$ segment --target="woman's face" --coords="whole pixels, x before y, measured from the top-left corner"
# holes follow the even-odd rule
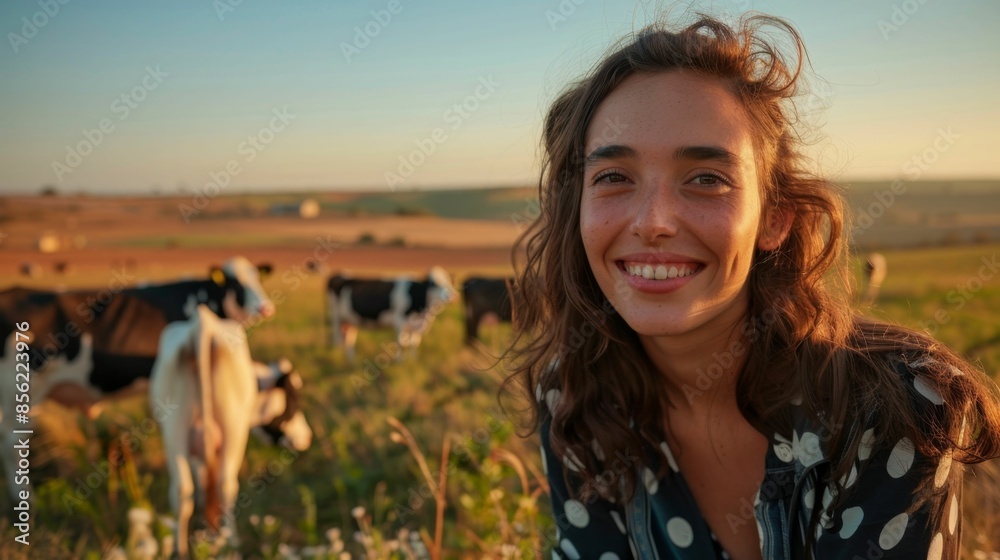
[[[732,326],[743,316],[747,305],[747,279],[755,247],[772,248],[770,239],[757,239],[761,221],[761,200],[749,122],[735,96],[719,80],[681,71],[630,76],[601,102],[586,132],[580,223],[583,242],[591,269],[602,290],[626,322],[642,336],[680,335],[706,328]]]

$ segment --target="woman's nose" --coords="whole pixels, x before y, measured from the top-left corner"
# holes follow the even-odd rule
[[[652,243],[659,237],[672,237],[677,235],[680,206],[675,193],[671,186],[661,181],[644,184],[640,189],[640,195],[635,198],[630,233],[640,238],[643,242]]]

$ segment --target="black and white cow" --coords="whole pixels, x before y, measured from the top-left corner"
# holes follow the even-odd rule
[[[398,347],[394,358],[401,358],[405,349],[413,353],[435,317],[445,305],[455,300],[457,296],[448,274],[443,268],[436,266],[431,268],[426,279],[418,281],[407,277],[391,279],[351,278],[338,274],[331,277],[327,285],[327,308],[330,320],[331,342],[334,346],[343,346],[349,363],[354,361],[354,349],[359,328],[391,327],[395,329]]]
[[[160,335],[168,323],[189,317],[201,302],[221,314],[244,324],[273,314],[274,307],[260,285],[260,270],[238,256],[221,267],[212,267],[209,278],[133,288],[119,287],[93,291],[51,292],[42,290],[15,288],[0,292],[0,379],[14,379],[17,363],[27,361],[31,375],[30,403],[36,404],[47,398],[78,408],[92,416],[96,414],[101,400],[110,395],[121,396],[145,392],[157,351]],[[14,421],[15,392],[13,382],[0,385],[0,413],[3,426],[10,427]],[[30,326],[31,340],[28,352],[13,353],[16,324],[25,322]],[[11,493],[18,491],[12,483],[15,462],[7,455],[3,457]],[[81,358],[84,335],[92,342],[89,353]],[[0,438],[11,438],[8,429]]]
[[[312,431],[301,409],[301,391],[303,381],[288,359],[282,358],[269,364],[254,362],[254,371],[258,389],[258,395],[254,410],[254,417],[252,433],[267,444],[288,446],[296,451],[304,451],[310,447],[312,438]]]
[[[510,322],[512,318],[512,305],[509,286],[513,286],[514,278],[469,277],[462,285],[462,292],[465,310],[466,332],[465,344],[471,344],[478,339],[478,330],[482,322]]]
[[[271,273],[271,265],[253,265],[245,257],[233,257],[221,267],[216,266],[210,267],[208,278],[176,281],[159,284],[126,288],[123,293],[140,298],[163,310],[169,322],[192,318],[197,304],[204,304],[219,317],[234,320],[245,324],[272,316],[275,308],[261,285],[261,277]]]

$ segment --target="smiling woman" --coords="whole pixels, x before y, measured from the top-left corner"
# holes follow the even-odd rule
[[[805,55],[798,33],[784,20],[754,15],[731,27],[707,17],[677,32],[658,25],[640,31],[560,96],[547,114],[543,139],[545,158],[539,192],[541,215],[517,242],[515,312],[517,337],[509,352],[515,364],[505,387],[532,396],[530,428],[539,429],[558,530],[552,549],[556,557],[709,559],[958,558],[960,545],[961,463],[979,462],[1000,456],[1000,402],[995,385],[979,371],[925,335],[856,315],[849,306],[842,201],[834,185],[807,170],[794,124],[794,100],[802,91],[799,76]]]

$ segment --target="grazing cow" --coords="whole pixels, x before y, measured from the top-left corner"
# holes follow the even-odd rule
[[[302,380],[288,359],[283,358],[269,364],[254,362],[254,371],[257,381],[258,395],[254,410],[254,427],[251,432],[266,444],[283,445],[300,452],[309,448],[312,438],[312,431],[300,407]]]
[[[150,383],[150,400],[176,403],[178,411],[159,419],[170,481],[169,492],[171,506],[176,516],[175,550],[181,558],[187,558],[189,522],[194,510],[195,479],[203,469],[204,477],[197,485],[205,491],[205,518],[211,530],[219,530],[221,520],[229,530],[229,544],[235,546],[238,542],[232,510],[238,491],[238,473],[243,460],[252,423],[253,409],[257,392],[257,379],[243,328],[237,322],[220,319],[204,305],[199,305],[193,319],[172,323],[164,329]]]
[[[15,341],[15,324],[23,322],[29,323],[32,337],[27,358],[31,375],[31,404],[37,404],[49,396],[61,403],[81,409],[90,416],[96,415],[101,400],[108,395],[123,396],[146,392],[161,333],[169,322],[187,319],[201,302],[226,317],[245,323],[273,314],[274,307],[261,288],[258,269],[240,256],[210,270],[210,278],[133,288],[115,285],[99,291],[52,292],[14,287],[0,293],[0,379],[14,379],[17,358],[22,357],[9,351]],[[14,383],[0,384],[0,411],[3,430],[0,443],[13,444],[10,428],[14,421]],[[10,453],[3,456],[10,493],[15,497],[18,489],[15,483],[16,460]],[[79,361],[85,333],[92,345],[84,359]],[[65,364],[80,364],[63,372]]]
[[[885,257],[881,254],[876,252],[869,255],[865,264],[864,271],[867,282],[867,286],[864,298],[864,304],[872,305],[876,302],[883,282],[887,274],[887,265]]]
[[[417,281],[404,277],[389,280],[346,277],[338,274],[329,279],[327,289],[327,307],[330,318],[332,345],[344,347],[347,360],[353,363],[358,327],[393,327],[396,332],[398,347],[394,357],[400,358],[404,349],[409,348],[411,353],[415,351],[434,317],[448,303],[454,300],[457,296],[447,272],[439,266],[431,267],[426,280]]]
[[[510,292],[508,286],[513,286],[514,278],[499,278],[471,277],[462,284],[462,293],[465,307],[466,333],[465,343],[469,345],[478,339],[478,329],[483,321],[495,321],[510,322],[512,318],[512,306]]]

